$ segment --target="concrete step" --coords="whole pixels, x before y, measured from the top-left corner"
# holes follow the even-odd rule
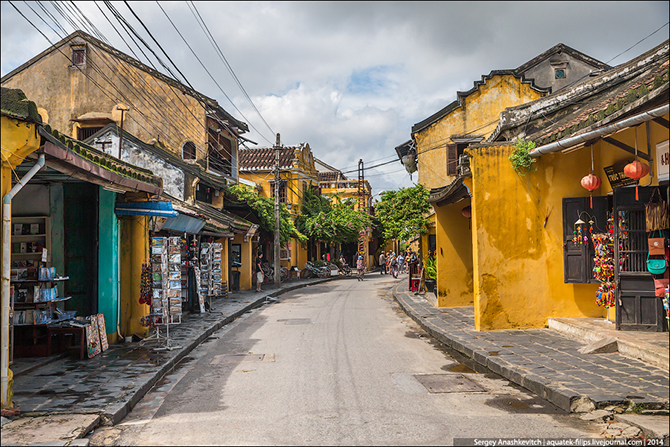
[[[616,339],[619,354],[632,358],[639,359],[644,362],[669,371],[668,332],[653,333],[649,332],[623,331],[616,331],[615,325],[602,319],[586,318],[548,318],[548,327],[570,338],[581,341],[587,344],[594,343],[606,338],[612,338]]]

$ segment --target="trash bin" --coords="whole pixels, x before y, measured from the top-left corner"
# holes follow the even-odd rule
[[[231,291],[239,291],[240,283],[240,278],[241,272],[237,271],[232,271],[231,284]]]

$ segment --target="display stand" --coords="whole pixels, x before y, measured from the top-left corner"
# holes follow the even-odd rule
[[[200,262],[201,280],[200,289],[200,293],[208,298],[209,311],[212,312],[212,297],[222,295],[222,274],[221,265],[222,243],[201,243]]]
[[[180,324],[182,315],[181,296],[181,237],[153,237],[151,243],[152,296],[151,303],[151,324],[155,329],[155,335],[143,341],[154,339],[161,345],[153,350],[160,351],[176,349],[182,346],[173,346],[170,334],[170,326],[174,324]],[[165,326],[165,336],[161,332],[161,326]]]

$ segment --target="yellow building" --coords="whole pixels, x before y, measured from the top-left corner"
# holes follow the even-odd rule
[[[184,222],[194,212],[206,222],[197,233],[204,240],[210,239],[223,244],[225,261],[230,259],[231,241],[237,235],[246,236],[251,229],[250,223],[235,217],[223,210],[223,190],[238,181],[238,145],[249,127],[230,115],[214,100],[159,72],[82,31],[76,31],[2,77],[2,87],[20,88],[39,105],[39,113],[44,121],[76,143],[83,142],[103,153],[106,164],[109,157],[143,168],[160,176],[165,187],[158,196],[124,194],[111,187],[100,192],[91,190],[87,197],[82,197],[83,191],[72,187],[72,202],[80,201],[83,209],[88,200],[95,202],[95,197],[104,196],[108,207],[115,213],[115,203],[152,200],[160,200],[173,203],[185,212],[179,214]],[[120,275],[139,278],[150,229],[158,231],[161,225],[147,225],[148,215],[136,218],[122,217],[119,229],[110,228],[110,233],[120,240]],[[123,332],[146,333],[147,329],[139,325],[141,316],[138,311]],[[135,302],[134,295],[137,288],[125,284],[121,291],[124,302]],[[168,223],[162,231],[183,235],[185,227]],[[222,268],[222,281],[229,282],[229,268]],[[140,230],[132,225],[140,225],[144,235],[139,240]],[[87,294],[96,295],[96,290],[87,290]],[[249,262],[245,267],[250,271],[253,266]]]
[[[369,214],[372,214],[372,190],[368,180],[349,179],[339,170],[316,158],[315,163],[319,178],[319,187],[322,195],[330,197],[332,201],[338,200],[343,201],[348,199],[354,201],[354,210],[361,210]],[[363,255],[368,269],[378,265],[378,257],[380,250],[372,236],[372,229],[368,229],[361,233],[359,241],[355,246],[342,246],[340,250],[349,264],[353,265],[355,254]],[[336,255],[335,247],[331,247],[332,255]]]
[[[443,109],[413,126],[411,140],[395,149],[400,158],[417,164],[419,182],[431,190],[430,201],[435,211],[435,254],[437,262],[437,302],[439,306],[464,306],[473,305],[475,300],[474,264],[471,199],[473,192],[472,177],[465,149],[470,145],[484,141],[497,129],[500,114],[504,109],[539,99],[555,89],[563,87],[594,70],[607,69],[606,65],[562,44],[559,44],[513,70],[494,70],[475,83],[469,91],[457,92],[457,99]],[[422,249],[430,246],[430,232],[423,236]]]
[[[302,143],[296,146],[278,148],[279,156],[280,181],[279,190],[279,201],[288,208],[294,221],[298,217],[301,210],[303,195],[308,188],[318,188],[318,174],[314,165],[314,157],[308,143]],[[253,149],[241,149],[239,153],[240,166],[239,171],[240,178],[246,183],[254,184],[261,195],[270,198],[274,198],[274,194],[276,155],[277,150],[273,148],[255,148]],[[281,266],[289,268],[294,266],[303,270],[307,261],[311,259],[318,259],[319,254],[317,244],[302,244],[294,239],[280,250],[280,256]],[[263,253],[266,260],[272,259],[273,251],[271,240],[265,239],[255,250]]]
[[[543,327],[551,317],[604,317],[616,324],[617,329],[657,331],[668,330],[661,302],[655,295],[655,281],[664,275],[651,275],[645,262],[650,254],[647,239],[653,235],[645,229],[645,204],[662,199],[668,204],[668,45],[667,41],[648,52],[601,75],[586,78],[556,93],[524,105],[508,109],[503,112],[497,129],[486,142],[469,148],[472,188],[473,285],[475,300],[475,325],[478,330]],[[530,152],[534,167],[524,176],[513,170],[509,158],[521,137],[538,146]],[[636,159],[650,168],[649,174],[639,180],[639,187],[624,174],[624,166]],[[614,267],[613,273],[605,278],[594,278],[595,257]],[[593,201],[580,181],[590,174],[598,176],[603,183],[593,191]],[[612,255],[596,256],[595,247],[604,241],[611,240]],[[609,299],[597,302],[598,290],[614,290]]]

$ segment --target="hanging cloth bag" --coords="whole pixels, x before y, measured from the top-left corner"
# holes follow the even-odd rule
[[[648,203],[645,204],[646,220],[646,231],[649,232],[662,230],[670,227],[670,216],[666,202],[661,198],[659,189],[657,186],[652,194]],[[654,202],[654,198],[658,193],[658,202]]]
[[[666,269],[666,259],[649,259],[649,254],[646,262],[648,271],[652,274],[656,275],[660,275],[664,273]]]
[[[658,231],[658,237],[654,237],[656,232],[652,232],[651,237],[648,238],[648,249],[650,255],[665,255],[665,239],[660,231]]]

